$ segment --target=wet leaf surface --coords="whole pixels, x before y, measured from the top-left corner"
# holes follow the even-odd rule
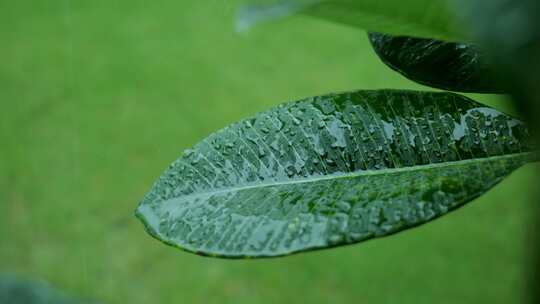
[[[167,169],[144,198],[136,212],[150,234],[165,243],[199,254],[224,257],[267,257],[354,243],[391,234],[432,220],[468,202],[485,192],[531,158],[528,131],[520,121],[457,94],[388,90],[332,94],[284,104],[232,125],[211,135],[187,151]]]
[[[491,93],[502,93],[501,85],[498,81],[501,77],[490,63],[485,54],[477,47],[471,44],[446,42],[438,40],[389,35],[380,33],[369,33],[369,39],[374,49],[382,61],[387,65],[411,80],[429,86],[446,90],[462,92]]]

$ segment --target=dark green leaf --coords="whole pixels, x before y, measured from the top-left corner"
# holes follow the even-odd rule
[[[226,257],[266,257],[353,243],[394,233],[427,222],[456,208],[482,194],[530,158],[527,129],[517,120],[464,97],[450,93],[380,90],[327,95],[284,104],[216,132],[186,152],[168,168],[144,198],[136,212],[150,234],[168,244],[199,254]]]
[[[502,82],[514,98],[518,109],[529,124],[537,142],[540,142],[540,70],[540,0],[451,0],[455,5],[455,12],[463,15],[464,23],[470,25],[475,38],[487,51],[497,64],[505,77]],[[528,264],[529,276],[527,299],[522,300],[523,303],[540,303],[540,203],[540,197],[537,190],[536,195],[531,198],[531,208],[536,208],[537,213],[535,226],[530,230],[537,234],[529,241],[530,245],[535,243],[536,249],[531,255],[532,263]],[[539,182],[532,180],[532,184]],[[531,209],[531,213],[536,210]]]
[[[406,77],[416,82],[429,86],[451,91],[485,93],[502,93],[498,80],[496,69],[489,63],[487,58],[476,46],[469,44],[445,42],[431,39],[415,38],[403,36],[395,36],[379,33],[369,33],[369,39],[374,49],[383,62]]]
[[[540,112],[540,1],[536,0],[478,0],[474,1],[462,0],[452,0],[450,2],[455,3],[456,13],[462,14],[463,23],[471,26],[473,36],[480,45],[485,49],[502,72],[502,83],[507,91],[515,97],[518,108],[531,126],[534,131],[540,134],[540,120],[538,120]]]
[[[250,4],[241,8],[239,12],[239,28],[244,28],[254,23],[282,17],[293,14],[303,14],[373,31],[385,32],[400,35],[435,38],[453,41],[459,41],[465,38],[456,23],[446,0],[408,0],[406,4],[400,0],[292,0],[246,0]]]

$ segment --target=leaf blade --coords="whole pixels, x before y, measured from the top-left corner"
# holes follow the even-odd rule
[[[519,121],[456,94],[385,90],[381,91],[366,91],[329,95],[283,105],[231,126],[210,136],[172,165],[147,195],[137,210],[137,216],[142,220],[150,234],[168,244],[201,254],[225,257],[266,257],[354,243],[375,237],[387,235],[419,225],[458,207],[484,192],[528,160],[527,130]],[[506,135],[506,139],[495,144],[493,134],[494,129]],[[458,171],[476,166],[478,170],[466,175]]]
[[[301,14],[310,16],[367,30],[384,32],[396,35],[406,35],[410,36],[435,38],[452,41],[463,40],[467,38],[456,23],[454,16],[446,1],[442,0],[418,0],[408,1],[405,7],[401,1],[395,0],[371,1],[345,0],[298,0],[276,1],[260,1],[252,0],[239,9],[238,22],[244,29],[260,22],[282,18],[290,15]]]
[[[438,40],[403,36],[394,36],[386,34],[372,32],[368,34],[371,45],[383,63],[412,81],[428,86],[451,91],[477,93],[504,93],[499,81],[501,76],[487,57],[478,47],[472,44],[446,42]]]

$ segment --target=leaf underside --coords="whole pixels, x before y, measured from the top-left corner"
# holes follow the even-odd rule
[[[436,38],[451,41],[457,41],[467,39],[456,22],[454,15],[449,8],[446,0],[408,0],[407,5],[403,5],[403,0],[380,0],[376,1],[368,0],[245,0],[245,5],[240,8],[238,15],[238,24],[240,29],[249,27],[260,22],[277,19],[296,14],[306,15],[371,31],[379,31],[396,35],[404,35],[416,37]]]
[[[372,238],[388,235],[425,223],[454,209],[482,194],[511,172],[530,159],[529,133],[520,121],[464,97],[450,93],[380,90],[332,94],[284,104],[216,132],[186,152],[168,168],[146,195],[136,212],[150,234],[163,242],[197,254],[224,257],[268,257],[355,243]]]
[[[488,61],[485,54],[477,47],[471,44],[447,42],[438,40],[389,35],[380,33],[369,33],[369,40],[380,59],[387,65],[411,80],[429,86],[451,91],[483,93],[503,93],[497,80],[500,78],[495,69]]]

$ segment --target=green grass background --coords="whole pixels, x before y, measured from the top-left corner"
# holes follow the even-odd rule
[[[70,293],[111,303],[486,303],[519,303],[524,293],[529,210],[533,167],[525,166],[487,194],[463,208],[432,223],[404,233],[363,244],[269,260],[231,261],[198,257],[164,245],[148,236],[133,215],[134,208],[156,178],[179,154],[205,136],[233,122],[282,102],[323,93],[364,88],[420,88],[385,67],[374,55],[363,31],[309,18],[299,17],[261,26],[243,35],[234,31],[235,0],[104,1],[36,0],[32,1],[0,1],[0,271],[42,278]],[[478,99],[509,112],[513,111],[503,99],[482,95]]]

